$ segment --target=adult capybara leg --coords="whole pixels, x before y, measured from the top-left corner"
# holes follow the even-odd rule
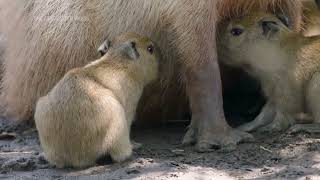
[[[224,147],[226,146],[235,148],[237,143],[253,138],[249,134],[232,129],[227,123],[224,115],[223,106],[221,80],[216,50],[215,37],[215,23],[217,20],[217,14],[211,9],[216,6],[216,1],[202,1],[197,6],[201,6],[197,11],[187,9],[175,15],[179,26],[175,28],[177,32],[188,32],[186,33],[180,33],[184,36],[178,38],[177,46],[183,52],[182,56],[188,61],[184,61],[183,66],[185,70],[185,79],[187,94],[189,98],[190,107],[192,112],[192,122],[186,137],[183,142],[195,142],[197,143],[196,147],[198,151],[204,151],[211,150],[212,147],[220,146]],[[189,21],[184,21],[185,17],[190,17]],[[190,137],[195,137],[194,141]],[[198,23],[193,23],[198,21],[202,21]]]
[[[239,142],[251,141],[253,137],[249,134],[231,128],[227,123],[224,117],[221,87],[220,75],[217,60],[212,58],[211,60],[202,65],[189,71],[187,75],[187,90],[192,111],[192,125],[187,133],[183,142],[194,142],[191,137],[195,137],[197,142],[197,150],[201,152],[211,150],[212,148],[221,147],[221,146],[225,149],[234,149]],[[195,131],[196,135],[192,135]],[[195,130],[192,128],[198,128]]]
[[[233,129],[226,123],[222,106],[222,99],[220,74],[216,54],[215,39],[210,39],[215,36],[215,29],[211,29],[207,27],[215,27],[215,24],[209,25],[213,22],[217,22],[217,20],[209,19],[211,17],[204,7],[200,13],[196,12],[195,19],[191,20],[191,22],[199,22],[200,18],[202,23],[196,24],[193,27],[196,31],[201,29],[203,31],[192,34],[192,32],[185,33],[191,35],[191,37],[182,38],[193,42],[191,49],[186,48],[186,53],[190,59],[200,59],[201,63],[193,66],[188,66],[186,73],[186,81],[187,93],[189,97],[190,106],[192,111],[192,121],[194,121],[192,128],[197,128],[193,132],[197,133],[194,137],[188,132],[186,138],[195,137],[197,144],[197,149],[200,151],[205,151],[216,146],[226,146],[227,149],[234,149],[237,143],[247,140],[251,140],[252,136],[246,133]],[[274,12],[279,10],[286,14],[289,14],[291,27],[298,29],[300,20],[300,11],[301,7],[299,1],[275,0],[223,0],[221,1],[213,1],[218,3],[219,14],[221,19],[226,16],[230,18],[234,13],[238,15],[242,12],[256,11],[260,9],[262,11],[270,10]],[[189,138],[185,142],[192,142]],[[208,6],[208,1],[207,0],[207,8],[212,6]],[[188,130],[193,134],[192,133],[192,129]],[[199,16],[199,14],[203,15],[203,17]],[[182,12],[181,14],[187,17]],[[191,51],[195,54],[190,54]]]

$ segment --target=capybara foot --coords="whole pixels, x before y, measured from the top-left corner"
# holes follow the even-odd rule
[[[196,144],[196,135],[194,130],[192,129],[188,129],[188,130],[185,135],[183,139],[182,144],[184,146],[188,146]]]
[[[297,124],[293,126],[289,129],[289,133],[297,133],[304,132],[312,134],[320,134],[320,124],[318,123],[314,123],[316,124]]]
[[[252,135],[248,133],[244,132],[234,129],[230,129],[230,130],[224,133],[218,134],[213,131],[211,132],[206,132],[207,136],[200,136],[196,146],[196,150],[199,152],[209,152],[215,149],[220,149],[223,151],[231,151],[235,149],[236,149],[237,144],[247,142],[252,142],[254,139]]]
[[[271,123],[272,122],[274,118],[276,113],[274,108],[268,103],[269,104],[265,105],[261,112],[253,121],[242,125],[237,128],[238,130],[246,132],[251,132],[256,130]]]
[[[295,122],[293,118],[286,114],[281,112],[282,111],[278,111],[273,121],[269,124],[257,130],[258,132],[267,133],[279,132],[284,131],[291,127],[294,123]]]
[[[196,140],[197,132],[196,134],[197,130],[197,126],[196,128],[194,121],[193,123],[192,121],[188,128],[188,130],[185,135],[183,139],[182,144],[184,146],[188,146],[196,144],[197,138]]]
[[[110,155],[113,161],[116,162],[121,162],[126,160],[131,156],[132,152],[132,146],[131,146],[127,148],[121,148],[116,150],[112,150],[112,152],[110,152]]]
[[[143,146],[142,143],[139,143],[135,141],[131,140],[131,145],[132,143],[133,150],[137,150],[141,148]]]
[[[133,146],[130,141],[129,136],[130,135],[126,134],[117,140],[115,141],[118,143],[114,144],[111,148],[109,153],[111,157],[114,162],[121,162],[127,159],[131,156],[133,148]]]

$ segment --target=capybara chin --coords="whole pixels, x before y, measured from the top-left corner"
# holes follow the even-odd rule
[[[49,162],[59,167],[73,167],[80,168],[94,165],[99,156],[110,155],[114,161],[119,162],[124,160],[130,156],[132,152],[132,147],[129,137],[131,124],[134,118],[136,107],[142,93],[144,86],[153,81],[158,77],[158,68],[159,52],[155,45],[149,39],[133,33],[125,33],[112,42],[111,48],[108,48],[107,54],[97,60],[82,68],[77,68],[69,71],[46,96],[40,98],[36,106],[35,117],[36,126],[38,130],[41,144],[43,148],[45,155]]]
[[[254,13],[239,19],[235,19],[228,24],[221,27],[221,34],[218,45],[219,56],[222,57],[224,63],[234,66],[242,67],[246,71],[260,81],[264,93],[267,99],[267,103],[260,114],[254,121],[240,127],[241,130],[248,131],[258,130],[265,131],[278,131],[285,130],[294,124],[299,123],[310,123],[315,122],[315,124],[302,124],[293,128],[294,131],[302,130],[312,132],[320,132],[320,100],[319,96],[320,88],[320,37],[304,37],[301,33],[296,33],[291,30],[279,19],[272,14],[260,13]]]
[[[101,43],[101,39],[111,39],[119,33],[131,31],[148,36],[157,43],[162,51],[163,57],[160,65],[161,75],[164,80],[164,86],[169,83],[173,73],[179,75],[183,81],[192,115],[192,122],[183,142],[187,144],[196,144],[196,150],[204,151],[220,145],[234,146],[238,143],[247,139],[251,135],[232,129],[226,122],[223,109],[220,72],[217,60],[215,31],[217,21],[232,16],[239,16],[252,10],[271,11],[282,11],[290,17],[290,23],[295,29],[299,28],[301,16],[301,2],[296,0],[203,0],[196,1],[192,0],[81,0],[74,1],[57,0],[27,0],[23,10],[11,14],[18,14],[21,18],[12,22],[14,31],[9,32],[8,45],[5,62],[5,69],[2,86],[1,103],[6,115],[18,120],[31,120],[38,98],[46,94],[61,78],[71,68],[82,66],[96,58],[95,48]],[[145,106],[149,105],[147,100]]]

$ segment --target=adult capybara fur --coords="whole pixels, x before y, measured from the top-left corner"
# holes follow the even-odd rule
[[[4,56],[5,48],[6,45],[4,44],[6,44],[4,35],[0,33],[0,79],[1,81],[3,69],[1,68],[3,68],[2,65]]]
[[[38,98],[46,94],[65,73],[72,68],[81,66],[96,58],[95,48],[100,44],[103,38],[112,38],[117,34],[122,32],[131,31],[148,36],[159,44],[163,57],[160,66],[162,79],[170,80],[170,75],[177,71],[184,83],[192,114],[191,125],[184,139],[184,144],[192,144],[196,142],[198,151],[204,151],[214,146],[226,145],[233,148],[238,142],[248,139],[251,135],[232,129],[226,122],[223,110],[220,75],[216,52],[215,39],[216,22],[226,17],[239,16],[252,10],[271,11],[288,15],[291,27],[296,29],[300,28],[301,14],[301,2],[296,0],[202,0],[198,1],[188,0],[173,1],[169,0],[80,0],[76,1],[54,0],[27,0],[22,11],[11,13],[19,13],[20,18],[13,23],[14,29],[8,36],[8,50],[6,54],[5,69],[2,86],[1,103],[6,115],[18,120],[26,120],[31,119]],[[169,81],[163,81],[165,85]]]
[[[46,96],[40,98],[36,106],[35,117],[36,126],[38,130],[40,139],[45,155],[49,162],[59,167],[85,167],[93,165],[100,156],[110,154],[112,159],[117,162],[123,161],[131,155],[132,151],[132,146],[129,138],[131,125],[133,120],[137,105],[145,85],[157,79],[158,75],[159,54],[160,52],[152,42],[147,38],[131,33],[125,33],[111,42],[111,47],[107,46],[107,54],[97,60],[82,68],[77,68],[69,71]],[[104,47],[101,51],[104,53]]]

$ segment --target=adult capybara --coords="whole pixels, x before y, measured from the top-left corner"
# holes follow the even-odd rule
[[[9,26],[14,26],[14,31],[8,32],[8,48],[4,65],[5,69],[2,86],[1,104],[5,111],[6,116],[19,120],[31,120],[37,99],[46,94],[69,69],[83,65],[96,58],[95,48],[101,43],[101,39],[106,38],[112,39],[115,35],[122,32],[131,31],[148,36],[158,44],[162,50],[163,58],[160,68],[162,77],[168,81],[163,81],[164,87],[170,80],[170,76],[176,71],[183,81],[192,113],[191,125],[182,143],[189,144],[196,143],[197,150],[205,151],[213,147],[222,146],[234,149],[239,142],[252,138],[249,134],[233,129],[226,122],[223,109],[220,74],[216,52],[216,22],[227,17],[238,16],[253,10],[269,11],[286,14],[289,18],[291,27],[296,29],[300,27],[301,13],[301,2],[296,0],[202,0],[198,1],[188,0],[173,1],[169,0],[84,0],[73,1],[57,0],[27,0],[23,9],[12,13],[20,15],[20,19],[11,22]]]

